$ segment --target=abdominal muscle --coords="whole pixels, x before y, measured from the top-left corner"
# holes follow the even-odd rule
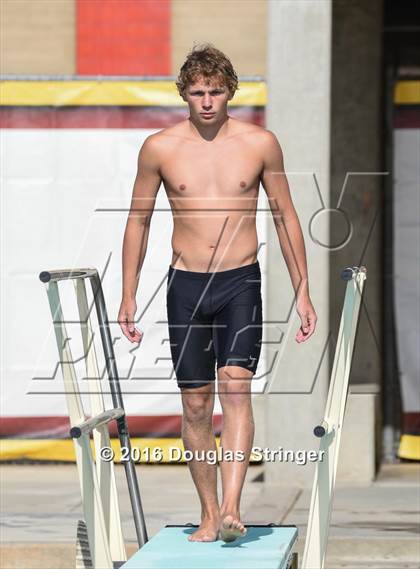
[[[198,215],[174,217],[174,228],[172,238],[172,247],[173,251],[171,263],[172,267],[188,271],[207,272],[215,272],[232,269],[253,263],[257,261],[258,241],[255,219],[255,215],[246,216],[230,212],[218,212],[217,216],[209,213],[199,219]]]

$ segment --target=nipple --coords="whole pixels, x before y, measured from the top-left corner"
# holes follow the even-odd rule
[[[179,189],[183,191],[184,190],[186,190],[186,186],[185,184],[181,184],[179,187]]]
[[[244,188],[246,187],[246,183],[245,181],[241,181],[240,183],[240,187]]]

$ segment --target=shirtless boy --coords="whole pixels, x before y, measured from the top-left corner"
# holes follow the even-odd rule
[[[242,452],[245,460],[220,460],[223,500],[219,507],[217,492],[217,464],[193,459],[187,462],[201,502],[201,525],[188,539],[192,541],[231,541],[247,533],[240,516],[240,499],[254,437],[254,427],[250,386],[258,363],[262,331],[261,276],[257,258],[258,244],[255,216],[260,182],[267,194],[280,245],[296,296],[296,307],[301,323],[295,339],[299,343],[305,341],[313,334],[317,319],[309,294],[305,246],[299,221],[293,205],[283,164],[282,150],[274,134],[263,128],[228,116],[227,105],[237,89],[237,76],[228,58],[210,44],[193,48],[181,68],[177,83],[178,91],[189,107],[189,118],[147,137],[139,152],[138,167],[123,244],[123,296],[118,318],[123,333],[131,342],[140,343],[143,333],[133,325],[137,308],[135,296],[147,246],[150,223],[159,186],[163,183],[173,214],[172,258],[168,273],[167,290],[167,311],[172,358],[183,405],[182,436],[185,449],[194,452],[216,450],[212,421],[215,392],[215,363],[217,368],[217,390],[223,412],[223,428],[220,444],[224,451]]]

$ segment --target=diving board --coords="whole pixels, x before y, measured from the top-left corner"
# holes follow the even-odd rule
[[[219,540],[212,542],[188,542],[188,536],[198,529],[198,525],[188,525],[167,525],[152,538],[125,563],[121,567],[121,569],[193,569],[208,568],[211,558],[211,566],[220,569],[253,569],[260,567],[267,569],[297,569],[292,549],[297,539],[298,531],[296,526],[284,526],[272,524],[262,525],[245,525],[248,534],[229,543]]]

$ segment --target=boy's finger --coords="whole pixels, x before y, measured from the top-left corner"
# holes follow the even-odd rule
[[[311,320],[309,323],[308,333],[307,334],[305,338],[306,339],[307,339],[313,335],[315,329],[315,325],[314,321]]]
[[[130,322],[129,324],[127,320],[119,323],[124,335],[130,340],[134,339],[133,338],[133,335],[135,331],[134,328],[134,327],[131,323],[131,330],[130,327]]]
[[[305,315],[301,317],[301,323],[302,329],[305,334],[307,333],[309,329],[308,324],[309,324],[309,320],[307,316],[308,315]]]
[[[131,315],[127,315],[126,318],[127,328],[130,333],[133,333],[134,331],[134,323],[133,316]]]
[[[128,336],[131,341],[136,342],[140,342],[142,338],[143,334],[139,329],[135,328],[133,332]]]

